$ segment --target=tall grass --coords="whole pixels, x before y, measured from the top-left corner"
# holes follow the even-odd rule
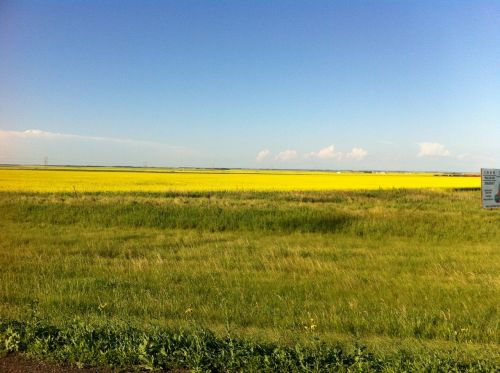
[[[466,361],[487,361],[492,365],[498,358],[500,213],[479,209],[480,191],[387,190],[363,192],[313,192],[65,193],[0,193],[0,318],[19,320],[23,329],[34,301],[45,324],[67,334],[68,316],[74,316],[90,327],[127,323],[122,333],[154,333],[155,327],[176,336],[180,328],[190,335],[198,330],[211,330],[222,345],[229,326],[233,336],[251,350],[259,343],[269,344],[287,356],[295,344],[306,346],[314,340],[331,346],[340,341],[345,347],[342,352],[353,358],[349,348],[360,342],[383,361],[401,361],[402,352],[432,360],[434,355],[444,357],[439,351],[455,350]]]

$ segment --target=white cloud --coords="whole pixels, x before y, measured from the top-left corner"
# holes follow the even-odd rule
[[[350,152],[346,153],[341,152],[336,150],[334,144],[324,148],[316,152],[311,152],[306,154],[305,157],[307,159],[323,159],[321,160],[330,159],[338,159],[336,160],[349,159],[362,160],[368,153],[367,151],[361,148],[353,148]]]
[[[293,150],[286,150],[279,153],[278,154],[275,159],[278,160],[283,161],[287,161],[291,160],[296,159],[298,155],[297,151]]]
[[[305,155],[306,158],[329,159],[341,159],[342,157],[342,153],[340,152],[335,151],[335,148],[333,144],[329,146],[322,149],[317,152],[311,152]]]
[[[173,146],[151,141],[146,141],[138,140],[107,137],[90,136],[62,133],[50,132],[37,129],[31,129],[23,131],[6,131],[0,129],[0,138],[7,138],[30,139],[28,138],[51,140],[72,140],[93,141],[117,143],[121,144],[165,148],[169,148],[175,150],[187,150],[183,147]]]
[[[58,133],[53,133],[40,130],[36,129],[31,129],[23,131],[6,131],[0,129],[0,137],[3,138],[48,138],[67,137],[76,136],[74,135],[65,135]]]
[[[360,160],[364,159],[368,153],[365,149],[359,148],[353,148],[350,152],[346,154],[346,157],[351,159]]]
[[[257,154],[256,159],[259,162],[263,161],[269,157],[271,153],[270,150],[266,149],[262,150]]]
[[[34,164],[43,162],[44,157],[48,157],[51,164],[98,165],[142,165],[146,163],[157,166],[167,165],[178,166],[192,166],[199,156],[199,152],[186,147],[174,146],[160,142],[108,137],[91,136],[52,132],[36,129],[17,131],[12,131],[0,129],[0,163],[23,164]]]
[[[424,142],[420,143],[418,143],[419,147],[419,152],[417,156],[420,157],[450,157],[451,155],[450,151],[443,145],[438,143]]]

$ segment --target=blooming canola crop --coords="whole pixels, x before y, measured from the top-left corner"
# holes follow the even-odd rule
[[[164,169],[78,168],[49,167],[36,169],[26,168],[6,168],[0,169],[0,191],[41,192],[162,192],[189,191],[280,191],[363,190],[405,188],[480,188],[480,177],[453,176],[425,173],[391,173],[383,174],[373,173],[300,171],[248,170],[198,170]]]

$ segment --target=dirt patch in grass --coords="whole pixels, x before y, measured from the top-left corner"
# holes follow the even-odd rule
[[[29,358],[21,354],[8,354],[8,355],[0,357],[0,372],[7,373],[37,373],[41,372],[46,373],[81,373],[85,372],[102,373],[112,372],[112,370],[103,368],[86,368],[80,369],[66,365],[59,365],[42,362],[34,359]]]
[[[21,354],[9,354],[5,356],[0,356],[0,372],[5,373],[107,373],[116,372],[125,373],[132,372],[136,373],[142,371],[136,368],[134,369],[126,369],[126,368],[111,370],[113,369],[99,367],[83,368],[80,369],[69,365],[59,365],[51,363],[48,363],[27,357]],[[178,373],[186,373],[189,371],[180,369],[178,370],[161,371],[161,372]]]

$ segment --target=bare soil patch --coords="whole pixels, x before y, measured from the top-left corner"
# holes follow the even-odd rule
[[[41,361],[27,357],[21,354],[9,354],[5,356],[0,356],[0,372],[3,373],[109,373],[114,372],[127,373],[133,373],[142,372],[136,368],[134,369],[127,369],[125,368],[113,370],[109,368],[98,367],[82,368],[80,369],[73,366],[65,365],[60,365]],[[176,370],[163,371],[161,372],[180,373],[185,373],[189,371],[180,369]]]
[[[51,363],[48,363],[32,359],[21,354],[9,354],[0,358],[0,372],[5,373],[37,373],[41,372],[48,373],[73,373],[80,372],[78,373],[88,372],[99,373],[112,372],[112,370],[104,368],[88,368],[78,369],[78,368],[66,365],[59,365]]]

